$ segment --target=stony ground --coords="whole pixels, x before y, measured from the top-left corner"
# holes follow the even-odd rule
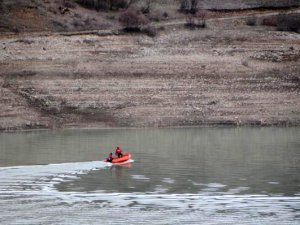
[[[207,29],[189,30],[179,24],[170,26],[154,38],[136,34],[106,35],[89,34],[68,36],[57,33],[25,33],[17,35],[0,35],[0,130],[7,130],[41,128],[89,127],[117,127],[121,126],[138,127],[213,125],[300,125],[300,34],[274,31],[269,28],[261,26],[250,27],[245,25],[245,21],[241,18],[209,20]]]

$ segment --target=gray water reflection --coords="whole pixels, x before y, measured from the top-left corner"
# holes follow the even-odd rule
[[[27,165],[101,160],[116,146],[122,146],[124,150],[132,152],[135,161],[129,166],[119,166],[108,169],[90,172],[84,175],[80,175],[80,179],[61,183],[56,187],[61,191],[75,191],[86,192],[95,191],[116,192],[177,193],[228,194],[261,194],[294,196],[300,193],[300,128],[182,128],[180,129],[124,129],[36,132],[9,134],[0,134],[0,166]]]

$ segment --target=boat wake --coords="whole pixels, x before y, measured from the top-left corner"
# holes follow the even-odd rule
[[[110,166],[110,164],[105,162],[99,161],[94,161],[90,162],[64,163],[60,164],[38,165],[27,166],[5,167],[0,168],[0,178],[1,182],[0,186],[0,190],[1,194],[6,193],[20,191],[24,192],[27,191],[39,191],[54,190],[54,185],[59,183],[63,181],[78,179],[78,175],[86,174],[93,170],[97,170],[106,168]]]
[[[94,218],[101,218],[101,224],[148,224],[197,224],[202,223],[217,224],[224,223],[228,224],[239,223],[242,219],[244,224],[265,224],[300,224],[300,196],[285,197],[281,196],[253,195],[219,195],[187,194],[131,193],[107,193],[103,191],[83,192],[61,192],[54,187],[59,183],[80,179],[79,175],[86,174],[94,170],[106,169],[112,164],[99,161],[92,162],[70,163],[43,165],[8,167],[0,167],[0,207],[3,224],[100,224]],[[121,210],[125,216],[116,221],[111,221],[111,215]],[[138,209],[139,219],[130,216],[136,213]],[[65,216],[57,218],[57,214]]]

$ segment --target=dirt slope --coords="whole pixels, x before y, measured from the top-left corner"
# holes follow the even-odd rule
[[[253,27],[246,26],[244,20],[237,18],[222,20],[208,20],[209,28],[201,30],[188,30],[181,26],[170,27],[155,38],[139,35],[110,35],[100,36],[91,34],[67,36],[56,34],[27,34],[2,36],[0,40],[0,89],[1,93],[0,104],[0,128],[4,130],[31,128],[136,126],[134,127],[204,125],[218,125],[222,124],[239,125],[300,125],[300,62],[300,43],[299,34],[273,31],[269,28],[261,26]]]

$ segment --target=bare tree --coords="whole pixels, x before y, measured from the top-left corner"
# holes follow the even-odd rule
[[[206,19],[207,19],[209,14],[208,10],[204,9],[202,9],[198,11],[196,15],[196,16],[198,20],[198,26],[203,27],[203,28],[206,27]]]
[[[185,26],[189,27],[190,28],[195,28],[196,26],[195,17],[193,15],[189,14],[188,14],[186,18],[186,22]]]
[[[203,2],[204,1],[198,0],[181,0],[181,3],[180,10],[185,12],[188,13],[196,14],[200,7],[201,9]]]
[[[181,0],[181,3],[180,10],[187,13],[190,11],[191,7],[191,0]]]
[[[191,0],[190,13],[195,14],[197,13],[198,9],[199,0]]]

